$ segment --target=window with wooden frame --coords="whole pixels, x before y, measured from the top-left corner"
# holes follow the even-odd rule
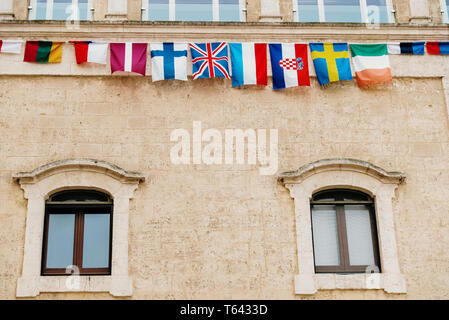
[[[334,189],[319,192],[313,195],[311,202],[312,236],[316,273],[365,273],[368,267],[373,270],[380,272],[380,263],[377,232],[373,198],[359,191]]]
[[[42,275],[62,275],[67,274],[69,269],[79,271],[79,275],[111,275],[111,269],[112,217],[113,201],[107,194],[92,190],[67,190],[53,194],[45,204],[45,222],[43,242]]]

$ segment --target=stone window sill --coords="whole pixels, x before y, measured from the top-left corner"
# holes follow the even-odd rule
[[[18,281],[16,296],[19,297],[25,297],[36,296],[44,292],[50,293],[61,292],[108,292],[114,296],[131,296],[133,287],[131,278],[127,277],[101,276],[40,276],[38,277],[21,277]]]
[[[310,295],[314,294],[319,290],[342,290],[350,289],[357,290],[383,290],[388,293],[406,293],[406,285],[404,276],[400,274],[376,273],[372,274],[368,273],[358,274],[349,274],[345,275],[341,274],[331,274],[321,273],[319,274],[301,274],[295,276],[295,294],[302,295]]]

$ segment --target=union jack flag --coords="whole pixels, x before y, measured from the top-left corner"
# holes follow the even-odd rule
[[[226,42],[215,42],[211,43],[189,43],[192,58],[193,70],[192,75],[193,79],[221,77],[223,78],[230,79],[228,62],[228,46]]]

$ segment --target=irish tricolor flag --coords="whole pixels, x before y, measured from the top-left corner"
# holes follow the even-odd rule
[[[377,83],[386,82],[392,82],[392,77],[388,54],[387,44],[351,44],[350,46],[352,58],[358,84],[361,87]]]
[[[27,41],[26,43],[24,59],[25,62],[53,63],[60,63],[62,59],[62,47],[64,42],[40,41]]]

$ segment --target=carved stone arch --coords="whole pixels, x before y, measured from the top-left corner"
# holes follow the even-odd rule
[[[405,280],[400,271],[397,252],[392,205],[395,189],[405,181],[405,174],[398,172],[389,172],[366,161],[342,158],[335,158],[316,161],[305,165],[294,171],[281,173],[278,178],[279,182],[289,189],[291,197],[294,197],[299,274],[295,276],[295,293],[300,294],[313,294],[320,289],[382,289],[390,293],[402,293],[406,292]],[[376,216],[382,271],[374,285],[369,282],[371,275],[363,274],[342,275],[334,274],[315,274],[311,226],[310,199],[314,193],[329,188],[347,188],[362,191],[374,198],[376,210]]]
[[[19,183],[24,192],[24,196],[28,200],[25,239],[24,256],[22,274],[18,281],[16,297],[23,297],[37,296],[41,292],[108,292],[116,296],[127,296],[132,295],[132,281],[128,275],[128,242],[129,202],[140,182],[145,182],[145,176],[136,172],[129,172],[107,162],[93,159],[70,159],[50,163],[28,172],[20,172],[13,175],[13,179]],[[110,276],[79,276],[79,286],[67,288],[66,284],[67,276],[55,276],[49,277],[41,276],[41,268],[43,233],[45,210],[45,202],[50,195],[58,191],[75,188],[80,189],[95,189],[109,194],[114,200],[114,218],[112,234],[112,263]]]

